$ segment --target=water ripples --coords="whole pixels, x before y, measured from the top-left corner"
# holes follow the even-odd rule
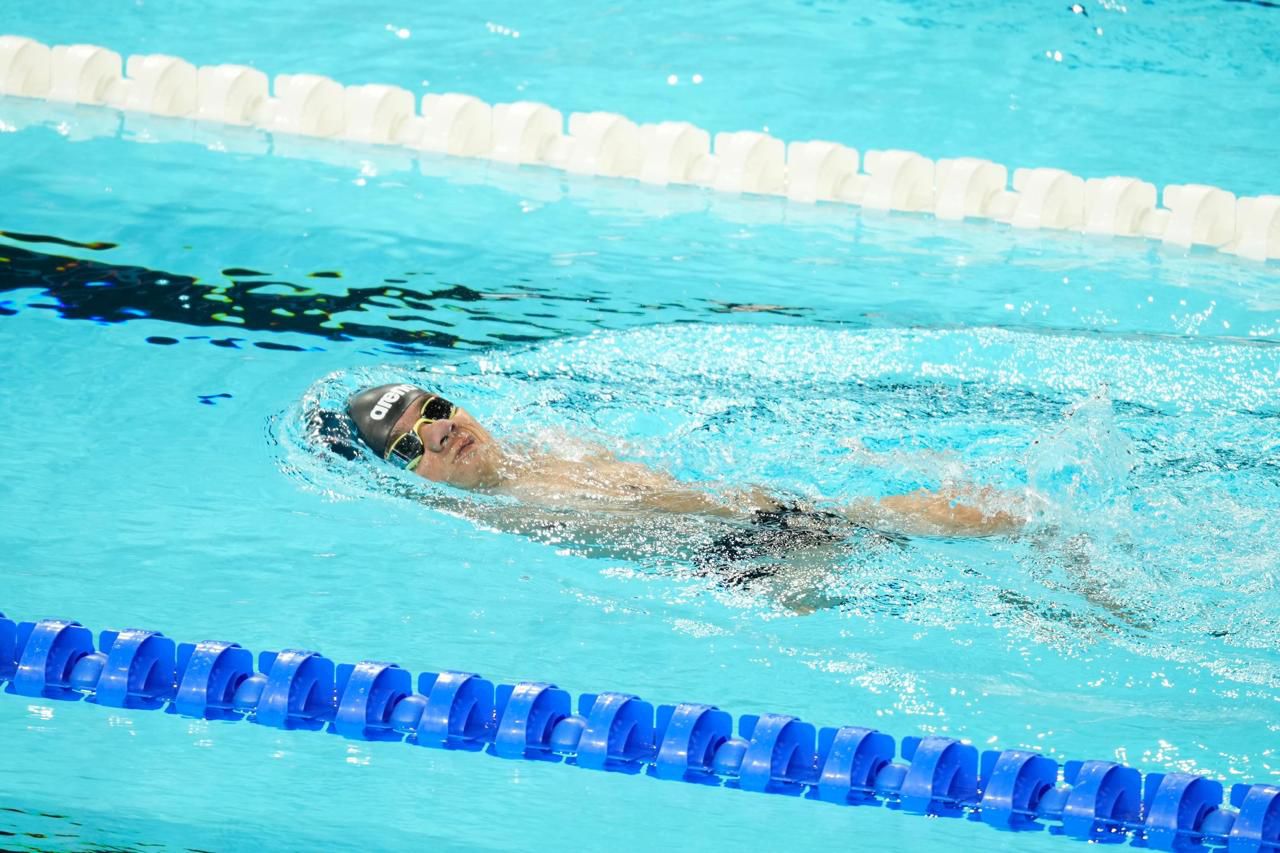
[[[770,588],[766,599],[834,605],[850,618],[893,618],[922,626],[987,626],[1073,656],[1103,643],[1155,658],[1190,661],[1256,684],[1277,684],[1279,632],[1275,624],[1277,561],[1268,544],[1280,537],[1280,480],[1277,475],[1280,441],[1268,428],[1280,348],[1155,338],[1103,339],[985,329],[835,330],[813,327],[674,326],[605,333],[413,368],[387,367],[339,373],[316,385],[306,405],[338,406],[357,386],[406,379],[441,388],[502,436],[518,436],[565,447],[601,445],[714,490],[755,483],[826,507],[862,497],[966,483],[996,486],[1033,514],[1025,533],[1007,540],[913,540],[904,547],[823,549],[805,555]],[[607,551],[676,578],[685,577],[698,548],[715,539],[716,530],[672,527],[663,519]],[[720,590],[738,604],[769,607],[757,591]],[[352,488],[351,472],[332,468],[328,487],[338,492]],[[387,473],[358,487],[385,490]],[[1224,653],[1241,657],[1240,665],[1220,665]],[[472,496],[453,494],[464,515]],[[575,544],[592,553],[589,536]]]

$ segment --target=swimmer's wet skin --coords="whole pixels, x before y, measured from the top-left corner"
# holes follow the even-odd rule
[[[985,536],[1016,532],[1025,520],[1006,511],[984,509],[996,495],[989,490],[963,489],[925,490],[873,500],[863,499],[831,512],[803,509],[796,502],[753,487],[715,495],[686,485],[668,473],[637,463],[623,461],[604,450],[581,460],[510,453],[463,408],[437,394],[409,384],[389,384],[363,390],[350,398],[347,412],[363,442],[384,460],[400,465],[429,480],[472,491],[516,497],[524,505],[546,508],[626,513],[691,514],[741,519],[767,528],[775,516],[792,521],[805,512],[827,530],[835,520],[890,534],[934,536]]]

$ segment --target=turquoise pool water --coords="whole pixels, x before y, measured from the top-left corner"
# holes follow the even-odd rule
[[[1117,758],[1145,771],[1190,770],[1233,781],[1277,781],[1278,595],[1280,284],[1275,268],[1197,250],[741,198],[279,138],[258,155],[253,134],[147,144],[192,135],[182,123],[0,98],[1,236],[0,427],[10,451],[0,456],[0,609],[15,618],[66,616],[93,626],[151,626],[179,639],[230,638],[251,648],[316,647],[337,660],[394,659],[413,669],[464,668],[498,679],[549,678],[572,690],[621,689],[658,701],[709,701],[738,712],[788,711],[820,724],[871,724],[897,735],[943,732],[991,748],[1032,747],[1058,758]],[[345,8],[106,4],[96,14],[58,3],[0,13],[0,32],[288,71],[588,109],[846,142],[1170,182],[1200,180],[1243,194],[1275,191],[1276,9],[1245,3],[1026,5],[793,4],[762,11],[727,3],[690,12],[565,4],[535,14],[514,3],[428,13],[400,3],[370,15]],[[661,844],[786,849],[854,836],[898,849],[1063,848],[1059,837],[1001,834],[977,825],[458,754],[1,696],[0,825],[6,847],[355,848],[527,849],[536,840],[641,850]],[[832,502],[962,478],[1042,496],[1029,534],[1016,540],[920,541],[883,555],[848,555],[812,577],[841,606],[798,617],[766,597],[720,590],[672,558],[605,558],[486,529],[387,488],[388,477],[316,454],[303,415],[364,382],[405,376],[439,381],[503,434],[556,442],[558,427],[701,482],[764,484]]]

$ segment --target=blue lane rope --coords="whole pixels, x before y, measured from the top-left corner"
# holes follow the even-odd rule
[[[808,798],[840,804],[882,804],[913,814],[974,817],[1001,830],[1042,830],[1056,822],[1051,832],[1087,841],[1126,840],[1161,851],[1224,846],[1231,853],[1280,853],[1280,786],[1234,784],[1226,806],[1222,782],[1188,773],[1141,774],[1134,768],[1108,761],[1058,761],[1024,750],[984,751],[949,737],[903,737],[897,750],[893,736],[863,727],[820,728],[787,714],[741,715],[737,720],[715,706],[691,703],[655,706],[631,694],[609,692],[576,697],[550,683],[496,684],[469,672],[421,672],[417,679],[396,664],[372,661],[339,665],[315,652],[292,649],[258,654],[228,642],[177,643],[159,632],[132,629],[99,633],[96,649],[92,632],[75,621],[13,622],[0,614],[0,679],[11,694],[135,709],[158,709],[203,719],[248,721],[281,729],[328,729],[351,739],[401,741],[427,747],[487,752],[501,758],[565,762],[587,768]]]

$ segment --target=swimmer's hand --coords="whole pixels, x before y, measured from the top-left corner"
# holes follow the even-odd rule
[[[762,487],[754,484],[743,488],[732,490],[726,495],[736,514],[747,515],[757,511],[775,512],[782,508],[783,504],[779,497]]]
[[[844,514],[854,522],[909,535],[981,537],[1016,533],[1026,522],[1025,517],[1003,506],[1000,493],[990,488],[979,489],[948,487],[935,492],[923,489],[902,495],[889,496],[876,501],[865,499],[848,506]]]

